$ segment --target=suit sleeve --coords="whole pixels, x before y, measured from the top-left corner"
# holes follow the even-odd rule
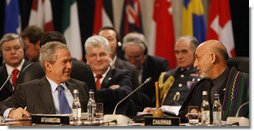
[[[109,86],[113,85],[117,85],[121,86],[117,89],[115,89],[113,90],[108,87],[106,88],[102,88],[101,90],[97,91],[97,96],[98,100],[104,102],[102,103],[107,103],[109,105],[114,105],[126,96],[132,91],[132,82],[131,73],[128,71],[123,71],[125,72],[118,73],[111,79],[116,79],[111,81],[114,81]]]

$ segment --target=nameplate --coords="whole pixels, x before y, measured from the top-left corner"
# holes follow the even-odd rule
[[[31,114],[31,119],[32,123],[41,124],[70,124],[70,114]]]
[[[145,117],[145,126],[179,126],[180,122],[180,118],[178,117]]]

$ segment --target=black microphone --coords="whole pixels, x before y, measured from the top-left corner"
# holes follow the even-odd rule
[[[1,92],[2,89],[6,84],[12,77],[12,74],[10,74],[5,81],[1,87],[0,90]]]
[[[151,79],[151,77],[147,78],[145,82],[144,82],[138,87],[125,97],[117,103],[114,109],[113,114],[114,116],[116,112],[116,110],[117,108],[119,104],[120,104],[134,93],[139,89],[142,87],[144,86],[142,85],[144,85],[150,81]]]

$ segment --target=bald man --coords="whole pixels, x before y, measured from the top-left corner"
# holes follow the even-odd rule
[[[228,56],[227,51],[224,45],[220,42],[216,40],[209,40],[200,44],[197,48],[195,52],[195,56],[194,67],[196,67],[202,79],[196,84],[194,86],[191,90],[187,98],[182,106],[180,110],[180,116],[184,119],[187,112],[188,106],[192,105],[201,106],[202,100],[202,91],[207,91],[208,93],[210,106],[210,110],[212,113],[212,106],[214,99],[214,94],[217,93],[219,94],[223,109],[222,119],[225,120],[229,116],[235,116],[238,108],[241,105],[249,100],[249,96],[248,92],[249,86],[249,74],[241,72],[237,70],[233,67],[229,69],[226,63]],[[248,105],[246,108],[240,111],[240,116],[248,117]],[[212,120],[212,114],[210,112],[211,118]]]

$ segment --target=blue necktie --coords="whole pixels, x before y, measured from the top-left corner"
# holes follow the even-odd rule
[[[72,113],[72,111],[69,105],[65,95],[64,92],[64,90],[63,86],[59,85],[58,84],[57,91],[58,89],[58,94],[59,106],[60,114],[65,114]]]

